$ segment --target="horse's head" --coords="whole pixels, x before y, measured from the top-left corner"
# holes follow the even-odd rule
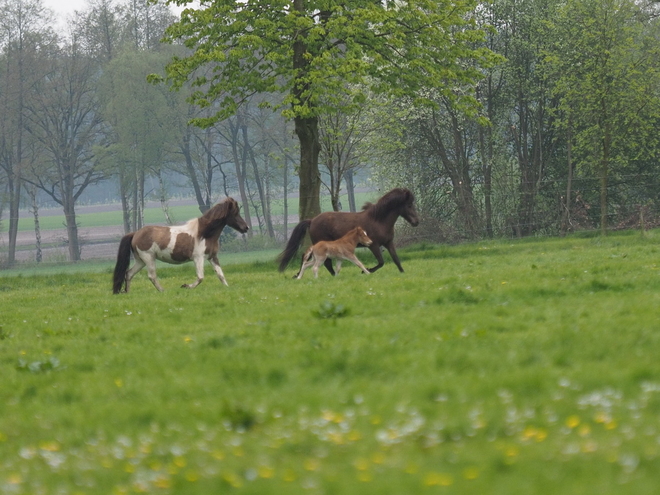
[[[368,236],[366,231],[360,227],[357,227],[357,239],[359,244],[366,246],[368,246],[372,244],[372,240]]]
[[[414,205],[414,196],[412,192],[408,189],[404,189],[406,199],[402,206],[400,214],[409,224],[415,227],[419,224],[419,216]]]
[[[227,225],[241,233],[246,233],[249,229],[247,224],[240,214],[240,208],[236,200],[229,198],[228,200],[230,203],[229,211],[227,217]]]

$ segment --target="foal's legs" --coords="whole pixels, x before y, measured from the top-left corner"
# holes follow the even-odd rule
[[[301,279],[305,270],[311,266],[315,264],[315,259],[312,252],[309,252],[309,257],[307,251],[303,256],[303,262],[301,266],[300,270],[297,276],[296,277],[297,279]]]
[[[204,259],[202,256],[198,256],[193,259],[195,265],[196,271],[197,279],[194,283],[188,284],[184,284],[180,287],[185,288],[189,288],[191,289],[196,287],[203,281],[204,275]]]
[[[330,258],[322,256],[316,256],[315,254],[314,259],[313,271],[315,279],[316,278],[318,278],[318,272],[319,268],[324,261],[329,261],[331,262]]]
[[[370,274],[370,272],[360,261],[355,255],[356,254],[353,254],[349,256],[348,255],[346,259],[352,262],[357,266],[366,274]],[[339,264],[337,268],[337,274],[339,271]],[[338,264],[339,262],[341,260],[338,260]]]
[[[226,286],[228,286],[228,284],[226,280],[223,272],[221,268],[216,254],[209,259],[209,261],[213,267],[216,273],[216,274],[222,283]]]
[[[142,259],[138,256],[136,256],[134,265],[127,271],[125,278],[125,290],[128,294],[131,280],[142,268],[144,268],[145,264]]]

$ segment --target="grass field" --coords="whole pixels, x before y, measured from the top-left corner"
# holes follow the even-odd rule
[[[177,288],[195,278],[193,266],[158,267],[165,293],[157,293],[143,271],[134,279],[131,294],[111,295],[110,270],[2,276],[0,289],[0,494],[292,494],[656,494],[660,485],[660,305],[659,232],[617,234],[606,237],[484,242],[459,246],[420,245],[400,252],[406,273],[400,274],[389,260],[381,270],[367,277],[349,263],[336,279],[324,273],[292,281],[293,269],[280,275],[273,262],[257,261],[224,265],[229,287],[221,286],[208,266],[206,281],[193,291]],[[367,267],[374,262],[365,252]]]

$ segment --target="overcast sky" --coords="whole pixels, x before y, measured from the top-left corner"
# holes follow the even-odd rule
[[[86,0],[43,0],[43,4],[49,8],[55,11],[58,17],[62,19],[66,17],[66,15],[71,13],[75,10],[82,10],[86,5]]]
[[[87,7],[87,0],[42,0],[44,5],[54,11],[57,17],[58,24],[64,27],[67,15],[71,14],[76,10],[85,10]],[[182,9],[175,7],[170,7],[175,13]]]

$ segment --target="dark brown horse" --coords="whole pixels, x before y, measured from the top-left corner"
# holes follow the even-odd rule
[[[410,190],[402,188],[397,188],[388,192],[375,203],[366,203],[361,212],[324,212],[311,219],[301,221],[293,230],[284,251],[278,257],[279,271],[284,271],[299,249],[308,230],[313,245],[320,241],[333,241],[340,238],[353,228],[360,226],[367,231],[372,243],[369,248],[378,261],[377,265],[368,270],[372,273],[382,267],[384,263],[381,246],[385,247],[400,271],[404,272],[393,244],[395,223],[400,216],[413,226],[418,226],[419,218],[414,205],[414,196]],[[324,264],[330,273],[334,275],[331,260],[327,259]]]
[[[233,198],[227,198],[206,211],[201,217],[193,219],[180,226],[147,226],[135,232],[127,234],[121,239],[113,279],[113,294],[119,293],[124,285],[128,293],[131,280],[142,268],[147,267],[149,278],[157,290],[164,291],[156,277],[155,261],[159,260],[173,264],[179,264],[191,261],[195,263],[197,278],[196,282],[182,285],[186,288],[194,288],[204,279],[204,260],[209,260],[221,282],[228,285],[218,261],[217,254],[219,247],[219,237],[226,224],[242,233],[248,232],[248,226],[241,216],[238,203]],[[129,270],[131,251],[136,259],[133,267]]]

